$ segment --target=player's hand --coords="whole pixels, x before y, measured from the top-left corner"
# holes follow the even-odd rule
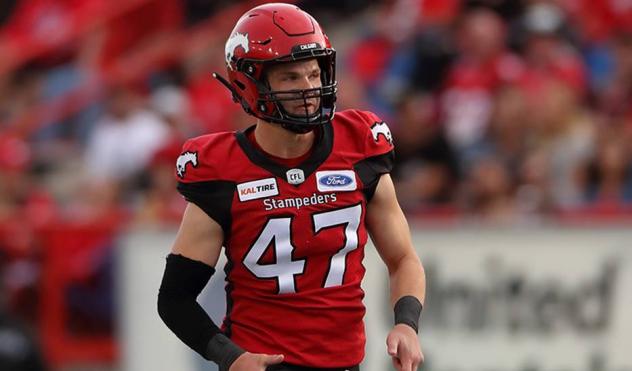
[[[240,356],[236,359],[229,369],[229,371],[265,371],[267,366],[282,363],[285,356],[281,355],[276,355],[258,354],[246,352]]]
[[[396,324],[388,335],[386,342],[388,354],[392,357],[393,364],[397,371],[416,371],[419,365],[423,364],[424,358],[416,332],[409,326],[404,324]]]

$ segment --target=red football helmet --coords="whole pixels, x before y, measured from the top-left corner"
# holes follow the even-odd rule
[[[278,3],[272,3],[256,7],[245,13],[237,22],[225,46],[225,56],[227,65],[228,81],[216,74],[213,75],[231,90],[234,100],[240,103],[247,113],[266,121],[282,124],[286,129],[296,132],[307,132],[320,125],[330,122],[334,116],[337,85],[335,78],[335,51],[316,20],[310,15],[294,5]],[[271,90],[264,73],[266,67],[273,64],[311,59],[316,58],[321,70],[321,78],[322,86],[318,88],[280,91]],[[280,103],[281,101],[302,99],[306,100],[315,97],[320,99],[320,106],[315,113],[298,116],[289,114]]]

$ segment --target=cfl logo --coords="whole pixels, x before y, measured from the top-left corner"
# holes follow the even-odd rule
[[[305,180],[305,178],[303,170],[299,169],[292,169],[287,171],[286,176],[288,183],[292,184],[294,185],[303,183]]]

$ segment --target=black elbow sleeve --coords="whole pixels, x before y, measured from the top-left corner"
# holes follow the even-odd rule
[[[214,268],[204,263],[187,258],[181,255],[168,254],[166,261],[166,265],[159,293],[157,306],[159,315],[166,325],[178,338],[204,358],[209,359],[207,347],[212,337],[221,331],[197,301],[197,297],[215,272]]]

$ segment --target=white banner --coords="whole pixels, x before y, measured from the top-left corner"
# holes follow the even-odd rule
[[[630,244],[632,233],[619,230],[534,230],[466,231],[461,230],[415,231],[414,242],[427,270],[427,300],[423,315],[420,335],[427,362],[424,370],[447,371],[632,371],[632,248]],[[371,340],[365,362],[368,371],[393,369],[384,358],[384,340],[392,315],[387,306],[386,275],[367,274],[367,304],[370,308],[367,320]],[[373,256],[367,262],[372,265],[377,258]],[[376,271],[376,266],[366,268]]]
[[[420,336],[427,362],[423,369],[427,371],[632,371],[632,231],[618,230],[560,229],[471,230],[455,229],[428,230],[415,229],[413,240],[427,270],[428,296],[422,319]],[[163,325],[156,313],[156,296],[166,255],[174,234],[136,233],[126,238],[121,251],[120,289],[121,295],[120,319],[123,350],[122,370],[214,370],[211,366],[179,342]],[[386,335],[392,324],[392,312],[388,304],[388,281],[385,267],[372,246],[367,246],[365,263],[367,271],[364,283],[367,311],[367,353],[362,371],[393,370],[385,348]],[[223,294],[220,268],[201,300],[214,317],[223,312]]]

